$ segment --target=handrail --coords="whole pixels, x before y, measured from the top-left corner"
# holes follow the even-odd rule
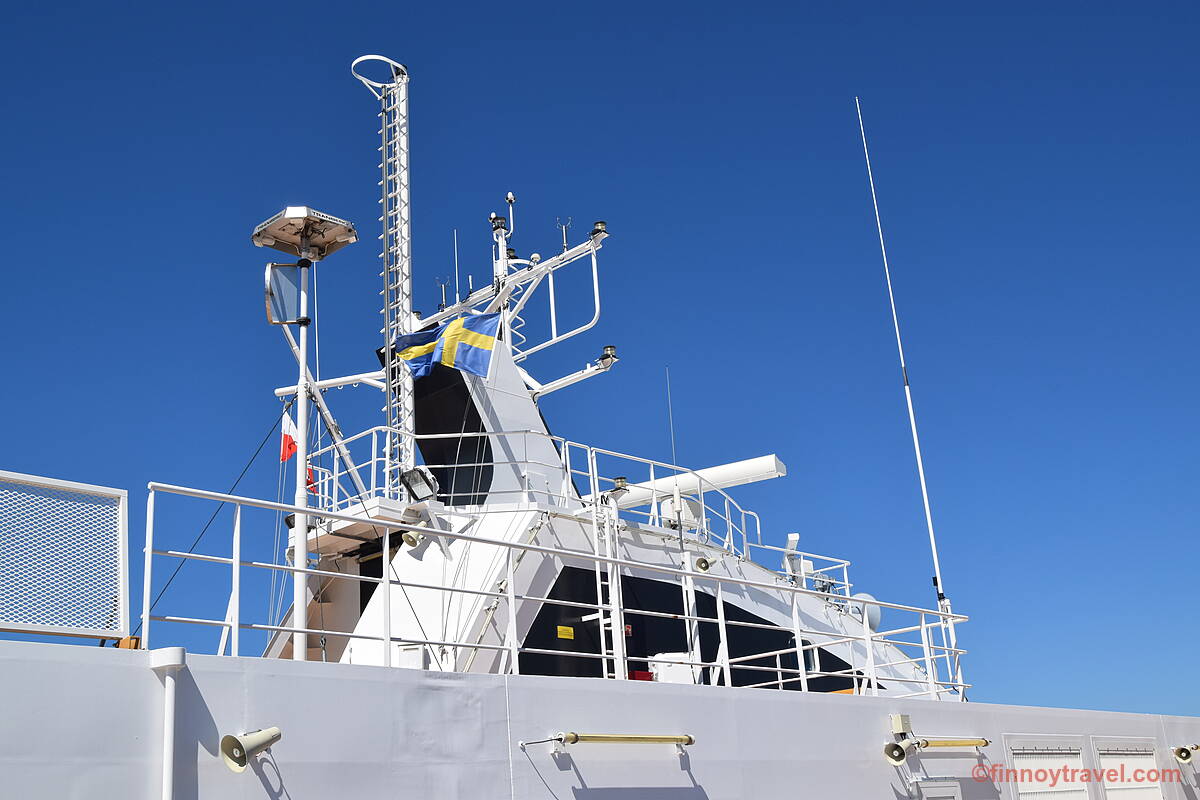
[[[718,574],[676,569],[654,564],[598,555],[590,552],[549,547],[530,543],[513,542],[430,528],[394,520],[321,511],[318,516],[349,522],[365,522],[380,528],[437,536],[445,539],[462,540],[482,544],[572,558],[583,558],[621,567],[642,569],[680,577],[689,577],[753,588],[781,591],[839,601],[847,599],[842,595],[806,589],[782,583],[767,583]],[[271,510],[293,513],[306,511],[311,514],[314,510],[293,505],[154,482],[147,485],[151,492],[160,491],[172,494],[239,504]],[[962,622],[969,618],[964,615],[862,597],[853,602],[895,610],[929,614],[948,621]],[[284,569],[296,571],[300,568],[280,566]]]
[[[309,458],[314,459],[327,453],[347,449],[348,445],[373,434],[391,434],[410,436],[417,441],[428,440],[493,437],[537,437],[555,444],[562,457],[560,462],[552,464],[526,460],[514,461],[487,462],[488,465],[533,463],[538,466],[563,468],[568,475],[585,476],[589,473],[569,468],[569,452],[571,448],[579,448],[591,454],[621,459],[659,469],[671,470],[680,475],[688,475],[695,479],[698,489],[694,494],[698,497],[711,492],[718,495],[740,515],[754,519],[756,545],[761,545],[761,525],[757,514],[742,508],[725,490],[713,485],[695,470],[677,465],[582,444],[542,431],[529,429],[431,434],[416,434],[403,429],[386,426],[374,426],[313,452]],[[352,464],[356,469],[386,461],[373,445],[371,459]],[[731,517],[722,515],[720,510],[704,504],[705,508],[725,520],[733,534],[734,521]],[[740,530],[745,544],[751,544],[744,523]],[[654,492],[649,502],[643,505],[654,505],[661,497]],[[427,465],[446,467],[469,467],[473,464]],[[611,484],[614,479],[597,476],[600,482]],[[334,471],[314,467],[314,471],[319,470],[328,474]],[[597,485],[591,495],[597,494],[602,488]],[[661,498],[669,497],[671,493],[662,493]],[[690,497],[693,493],[682,493]],[[347,498],[357,497],[357,493]]]
[[[688,734],[676,735],[620,734],[591,734],[571,732],[559,733],[559,740],[564,744],[589,743],[624,743],[693,745],[696,738]]]
[[[834,591],[813,590],[784,579],[769,582],[694,570],[687,561],[682,568],[618,557],[616,549],[579,550],[491,538],[387,519],[335,511],[316,511],[327,521],[366,523],[384,531],[384,542],[399,531],[499,548],[507,555],[508,577],[495,591],[343,573],[302,566],[247,560],[240,558],[243,507],[289,513],[302,511],[300,506],[155,482],[148,484],[145,590],[143,609],[143,647],[149,647],[150,621],[206,625],[223,628],[221,654],[227,637],[238,656],[238,629],[384,642],[384,665],[391,665],[391,642],[454,650],[452,664],[469,652],[488,651],[504,654],[500,668],[517,672],[520,654],[538,654],[600,660],[602,675],[625,678],[629,662],[684,664],[709,672],[707,682],[731,685],[734,672],[742,676],[759,673],[775,674],[775,679],[749,686],[779,686],[799,681],[802,690],[808,691],[808,680],[823,677],[850,678],[867,693],[877,694],[880,680],[900,687],[915,684],[924,689],[904,696],[960,694],[967,684],[941,678],[940,664],[953,677],[958,657],[966,651],[945,645],[945,629],[966,616],[868,598],[855,598],[853,602],[917,615],[920,623],[887,630],[869,630],[864,617],[846,617],[840,630],[814,630],[800,624],[796,611],[796,597],[815,597],[846,612],[847,597]],[[648,655],[627,656],[616,637],[597,652],[564,651],[521,646],[511,614],[501,644],[445,639],[412,636],[413,630],[394,636],[385,609],[384,636],[301,627],[294,618],[291,625],[274,625],[241,621],[236,600],[243,566],[321,578],[327,582],[337,580],[382,584],[385,604],[390,586],[485,598],[514,610],[521,601],[586,609],[610,620],[614,631],[623,629],[623,614],[681,620],[693,630],[700,624],[716,624],[723,644],[729,627],[764,629],[791,634],[794,646],[730,658],[724,643],[715,662]],[[230,603],[224,620],[150,614],[149,603],[153,556],[199,561],[231,567],[233,575]],[[160,493],[234,505],[233,557],[156,548],[153,542],[155,497]],[[582,562],[610,569],[608,601],[591,603],[556,599],[513,590],[513,566],[523,554],[532,552],[560,559],[563,563]],[[626,607],[614,578],[625,572],[649,572],[678,578],[685,592],[695,592],[698,584],[716,588],[716,617],[704,616],[686,603],[682,614]],[[792,625],[726,619],[721,587],[764,590],[792,598]],[[605,504],[595,504],[584,514],[560,510],[557,515],[592,524],[598,532],[610,529],[615,510]],[[820,669],[820,653],[839,645],[846,645],[847,667],[838,670]],[[895,646],[892,657],[876,658],[875,648]],[[934,642],[928,635],[930,628],[941,629],[943,645]],[[795,654],[797,666],[784,666],[779,657]],[[921,632],[921,641],[909,641],[895,637]],[[910,658],[903,648],[922,648]],[[833,559],[835,569],[850,563]],[[811,668],[808,664],[810,650],[816,656]],[[760,663],[774,657],[775,666]]]

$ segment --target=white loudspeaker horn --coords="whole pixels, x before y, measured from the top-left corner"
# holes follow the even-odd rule
[[[1175,758],[1179,763],[1184,764],[1190,763],[1194,758],[1194,753],[1200,749],[1200,744],[1195,744],[1188,746],[1182,746],[1173,749],[1173,754]]]
[[[220,745],[220,751],[225,765],[235,773],[243,773],[247,767],[249,760],[281,739],[281,730],[277,726],[237,735],[227,735],[222,738]]]
[[[904,764],[908,757],[909,753],[916,745],[915,740],[906,738],[898,742],[888,743],[884,748],[884,755],[886,760],[892,765],[897,766]]]

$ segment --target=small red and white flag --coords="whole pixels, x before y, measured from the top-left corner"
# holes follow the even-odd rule
[[[296,427],[290,415],[285,411],[282,418],[282,433],[280,457],[280,462],[285,462],[291,458],[297,451],[297,447],[296,438],[298,434]]]
[[[289,460],[298,450],[297,441],[298,431],[290,415],[285,411],[282,417],[282,432],[280,458],[281,463]],[[315,483],[312,468],[308,466],[306,486],[309,492],[316,492]]]

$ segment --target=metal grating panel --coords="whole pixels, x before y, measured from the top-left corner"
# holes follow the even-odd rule
[[[126,491],[0,471],[0,630],[114,638],[125,636],[129,630],[126,563],[127,497]]]

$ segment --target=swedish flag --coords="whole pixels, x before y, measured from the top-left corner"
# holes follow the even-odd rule
[[[500,314],[493,313],[461,317],[433,329],[398,337],[392,346],[395,356],[406,363],[414,378],[420,378],[430,373],[437,363],[483,377],[487,376],[498,331]]]

